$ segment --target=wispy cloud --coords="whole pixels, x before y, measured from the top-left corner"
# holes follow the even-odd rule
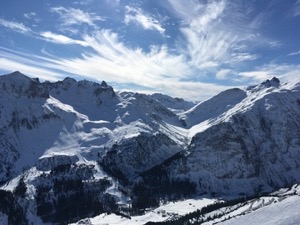
[[[29,20],[32,20],[36,23],[40,22],[41,20],[42,19],[38,18],[37,14],[34,12],[30,12],[28,13],[24,13],[23,17],[24,15],[24,19],[25,18]]]
[[[78,1],[73,1],[72,3],[75,5],[88,5],[92,3],[94,1],[92,0],[82,0]]]
[[[204,13],[202,15],[194,18],[191,22],[192,22],[191,27],[197,27],[204,32],[208,30],[208,26],[212,24],[212,22],[218,20],[216,19],[221,19],[222,16],[226,6],[225,1],[209,1],[205,7],[203,7],[201,11]]]
[[[232,53],[231,57],[232,56],[233,57],[229,60],[233,62],[237,62],[248,61],[255,60],[260,57],[256,54],[247,53],[243,52],[238,52],[240,53]]]
[[[195,82],[188,82],[168,81],[170,82],[164,81],[157,81],[156,91],[170,95],[170,96],[179,97],[189,100],[194,101],[200,101],[205,100],[219,93],[220,92],[233,87],[229,86],[219,85],[213,83]]]
[[[233,74],[228,72],[231,70],[237,70],[240,65],[249,61],[254,61],[261,57],[255,50],[265,48],[269,49],[280,45],[276,40],[271,40],[261,35],[260,30],[265,23],[266,15],[260,12],[254,14],[250,4],[240,4],[240,2],[235,2],[223,0],[218,1],[210,0],[203,4],[192,0],[183,1],[177,0],[169,0],[172,10],[178,17],[184,21],[181,26],[180,30],[185,38],[180,47],[182,54],[188,56],[190,65],[195,66],[204,77],[207,73],[219,79],[229,78],[236,79],[237,73]],[[222,68],[228,68],[225,70]]]
[[[169,3],[171,7],[172,8],[174,9],[174,13],[181,19],[186,20],[190,20],[196,17],[198,12],[204,9],[205,7],[205,5],[200,3],[193,0],[188,0],[184,1],[178,0],[168,0]]]
[[[190,74],[191,71],[184,58],[182,55],[173,55],[169,53],[168,48],[164,46],[160,47],[153,47],[150,52],[146,53],[141,49],[133,49],[126,47],[126,45],[120,41],[117,34],[107,30],[102,30],[92,35],[86,35],[83,37],[88,46],[94,50],[93,52],[85,53],[79,58],[67,59],[61,60],[60,64],[57,68],[65,70],[75,74],[87,76],[94,79],[104,79],[109,78],[110,81],[117,82],[129,82],[139,84],[150,87],[156,84],[158,80],[178,80]]]
[[[105,19],[99,16],[94,13],[85,12],[80,9],[71,8],[59,7],[54,7],[49,10],[52,12],[59,14],[63,23],[62,25],[65,26],[79,25],[86,24],[91,26],[96,27],[95,22],[98,21],[102,21]]]
[[[191,100],[201,100],[229,87],[218,85],[220,83],[229,84],[228,80],[242,83],[253,82],[259,82],[274,76],[281,78],[295,77],[299,76],[300,67],[296,65],[276,64],[265,64],[251,69],[245,64],[252,60],[251,65],[260,65],[269,61],[264,61],[257,63],[259,58],[263,58],[264,48],[271,50],[280,46],[279,42],[263,36],[261,26],[265,26],[265,15],[249,7],[250,3],[239,4],[241,1],[215,0],[200,1],[192,0],[169,0],[169,20],[164,22],[148,12],[146,8],[140,8],[136,6],[124,6],[125,3],[115,0],[118,5],[118,23],[135,24],[146,30],[151,30],[157,32],[166,38],[166,29],[171,28],[170,24],[174,22],[171,29],[178,29],[179,33],[169,38],[171,42],[165,41],[166,45],[147,46],[147,49],[130,47],[130,40],[118,33],[123,28],[112,26],[114,30],[100,29],[98,22],[105,19],[101,16],[75,8],[56,7],[49,10],[59,17],[59,23],[52,29],[35,32],[21,23],[12,22],[0,19],[0,25],[21,33],[34,33],[33,38],[47,42],[44,46],[40,56],[13,52],[9,52],[0,47],[0,68],[7,70],[20,70],[26,73],[41,76],[49,80],[59,78],[59,76],[71,75],[96,80],[127,84],[126,89],[130,89],[130,83],[133,89],[148,90],[184,97]],[[66,47],[80,47],[81,52],[69,58],[60,56],[65,54],[54,53],[51,42],[58,45],[69,45]],[[34,18],[34,13],[23,14],[25,18]],[[300,51],[289,53],[289,56],[299,55]],[[217,83],[203,83],[203,80]],[[78,29],[86,29],[80,33]],[[139,46],[138,42],[133,46]],[[105,0],[112,5],[111,1]],[[173,18],[174,14],[178,18]],[[55,46],[56,51],[59,46]]]
[[[226,5],[225,1],[210,1],[205,5],[197,4],[197,8],[194,4],[186,4],[176,0],[170,0],[170,2],[176,12],[186,21],[181,29],[182,34],[185,36],[186,42],[182,48],[185,54],[189,56],[191,65],[192,65],[200,69],[206,68],[208,64],[213,67],[217,67],[227,62],[231,55],[232,47],[238,40],[238,36],[230,30],[222,22],[225,13]]]
[[[28,74],[29,76],[38,77],[41,79],[52,81],[57,81],[58,79],[62,79],[62,78],[61,74],[53,72],[51,69],[47,69],[36,66],[32,66],[21,62],[4,58],[0,58],[0,66],[1,70],[6,70],[4,71],[11,72],[16,71],[16,68],[20,71],[25,74]]]
[[[286,81],[290,80],[299,79],[300,69],[300,65],[286,64],[267,64],[262,66],[261,66],[252,71],[249,71],[241,72],[237,75],[239,75],[241,79],[250,80],[254,81],[255,82],[260,82],[275,76]]]
[[[141,49],[136,49],[128,48],[124,43],[120,41],[118,35],[108,30],[102,30],[90,35],[83,36],[83,40],[89,48],[83,53],[81,57],[62,58],[51,56],[47,54],[43,57],[29,54],[23,54],[0,47],[0,54],[4,57],[0,59],[0,69],[10,71],[19,70],[27,74],[35,75],[47,80],[56,80],[69,74],[76,76],[100,81],[105,80],[109,82],[128,84],[126,90],[130,89],[130,83],[143,89],[154,90],[151,92],[163,92],[170,95],[184,97],[190,100],[201,100],[219,92],[225,89],[225,86],[182,81],[193,73],[184,56],[171,54],[166,46],[153,47],[150,52],[145,52]],[[43,36],[48,36],[58,42],[69,43],[75,41],[55,36],[51,32]],[[135,91],[135,87],[130,90]],[[91,49],[94,51],[87,51]]]
[[[216,78],[221,80],[226,79],[227,79],[227,76],[233,71],[230,69],[222,69],[216,73]]]
[[[187,45],[186,52],[189,56],[193,65],[201,68],[201,65],[209,61],[213,61],[216,62],[216,60],[222,58],[227,51],[230,44],[231,37],[229,37],[221,31],[218,33],[212,32],[211,28],[208,28],[208,25],[220,15],[224,9],[224,4],[225,3],[221,2],[218,8],[213,2],[214,5],[195,5],[192,1],[190,5],[177,0],[170,0],[171,5],[173,6],[176,13],[183,18],[186,23],[181,29],[181,31],[184,35],[187,41]]]
[[[34,12],[28,12],[30,13],[25,13],[24,16],[25,18],[30,19],[31,19],[36,16],[36,13]]]
[[[45,80],[55,81],[56,80],[61,79],[65,76],[62,72],[58,72],[53,70],[52,65],[56,63],[56,60],[54,60],[35,55],[18,52],[8,49],[0,47],[0,68],[5,71],[10,72],[17,70],[21,71],[26,74],[33,76],[38,77]]]
[[[162,26],[158,20],[142,11],[142,10],[138,8],[134,8],[129,6],[126,6],[126,10],[125,21],[124,19],[125,24],[134,23],[135,23],[142,26],[144,29],[149,30],[156,30],[162,34],[166,31],[165,30]]]
[[[300,1],[298,0],[295,4],[293,8],[293,13],[292,11],[293,16],[300,16]]]
[[[23,24],[21,23],[16,22],[12,21],[10,21],[3,19],[0,18],[0,26],[3,26],[7,28],[20,33],[27,34],[31,32],[31,29]]]
[[[58,44],[76,44],[84,46],[88,46],[89,45],[85,42],[81,40],[75,40],[63,35],[53,33],[49,31],[45,31],[47,32],[41,32],[40,34],[44,39],[44,40]]]
[[[287,56],[293,56],[300,55],[300,50],[298,51],[289,53]]]
[[[213,33],[203,33],[199,32],[193,27],[188,27],[186,28],[182,28],[182,32],[187,40],[186,49],[183,46],[184,54],[188,55],[190,59],[191,65],[192,65],[200,69],[205,68],[208,62],[215,67],[219,66],[222,63],[229,58],[229,50],[231,45],[236,38],[222,31],[216,31]]]

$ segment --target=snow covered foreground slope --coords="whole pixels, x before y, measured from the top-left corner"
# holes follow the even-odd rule
[[[228,196],[251,196],[276,190],[282,187],[290,187],[300,181],[300,82],[281,84],[276,78],[246,89],[229,89],[204,102],[194,105],[183,100],[157,94],[151,96],[134,93],[117,93],[104,82],[100,84],[87,81],[76,81],[70,78],[54,83],[46,82],[42,83],[37,79],[31,79],[18,72],[0,77],[0,184],[0,217],[9,224],[44,223],[69,223],[106,213],[118,213],[129,215],[143,214],[145,208],[156,208],[167,202],[202,195],[221,198]]]
[[[160,206],[159,208],[149,211],[144,215],[128,218],[112,214],[102,214],[93,218],[87,218],[71,225],[85,224],[96,225],[102,225],[106,224],[115,225],[121,224],[126,225],[134,225],[151,224],[150,220],[154,224],[196,224],[211,225],[215,224],[224,225],[238,225],[242,224],[249,225],[298,225],[300,220],[300,216],[299,212],[300,208],[300,187],[296,185],[289,189],[282,189],[267,196],[256,198],[229,206],[216,209],[206,213],[203,213],[199,216],[193,216],[191,212],[204,211],[204,207],[217,205],[220,201],[217,199],[212,199],[202,198],[179,201]]]

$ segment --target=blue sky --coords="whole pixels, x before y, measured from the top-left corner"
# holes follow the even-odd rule
[[[230,87],[245,86],[257,83],[276,76],[284,82],[300,77],[300,0],[234,0],[146,0],[142,1],[126,0],[83,0],[79,1],[59,0],[12,0],[0,2],[0,75],[18,70],[30,76],[52,81],[62,79],[67,76],[80,80],[106,81],[118,90],[130,90],[148,93],[159,92],[192,100],[202,100]]]

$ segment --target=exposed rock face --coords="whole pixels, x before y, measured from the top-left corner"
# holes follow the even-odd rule
[[[277,77],[246,89],[230,89],[196,105],[177,98],[156,94],[152,96],[127,92],[117,93],[104,81],[100,84],[87,81],[79,81],[69,78],[54,83],[46,82],[42,83],[37,79],[32,79],[16,72],[0,77],[0,181],[1,187],[0,194],[10,206],[6,208],[0,204],[0,215],[9,215],[17,209],[21,221],[36,223],[32,218],[40,218],[39,222],[67,223],[104,212],[117,212],[121,205],[132,204],[132,212],[138,213],[140,209],[158,206],[160,201],[174,200],[202,193],[222,195],[241,194],[250,195],[270,191],[300,182],[300,83],[281,84]],[[84,204],[89,206],[80,212],[80,207]],[[61,206],[67,204],[71,211]],[[19,206],[14,209],[10,208],[14,204]],[[92,211],[87,210],[92,207]]]
[[[122,181],[122,176],[125,181],[131,181],[138,176],[143,172],[150,169],[155,166],[160,164],[181,150],[169,137],[164,134],[160,133],[153,135],[147,134],[145,133],[140,135],[133,139],[128,140],[119,145],[115,144],[103,157],[101,161],[100,160],[101,165],[117,177],[119,175]]]

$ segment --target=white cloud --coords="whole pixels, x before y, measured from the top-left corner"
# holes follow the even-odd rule
[[[36,13],[35,12],[31,12],[29,13],[25,13],[24,16],[25,18],[30,19],[34,18],[36,15]]]
[[[270,73],[270,71],[262,70],[254,70],[256,71],[251,71],[239,72],[241,73],[237,74],[241,76],[241,78],[245,78],[249,80],[260,81],[258,82],[263,81],[268,79],[271,77],[269,76],[274,76],[275,74],[272,75]]]
[[[233,18],[239,18],[238,12],[229,9],[230,5],[225,0],[217,1],[208,0],[207,4],[201,4],[195,1],[191,0],[184,2],[177,0],[169,0],[169,2],[173,8],[173,9],[184,21],[181,31],[185,38],[186,43],[182,43],[181,49],[183,53],[189,56],[190,62],[191,65],[199,69],[207,68],[207,66],[218,68],[225,64],[230,66],[238,61],[240,62],[248,60],[255,60],[255,55],[251,54],[247,52],[247,46],[244,40],[246,35],[248,34],[240,32],[238,27],[232,28],[231,23],[227,23],[224,21],[229,21]],[[243,45],[243,49],[239,48]],[[237,20],[238,24],[241,21]]]
[[[10,29],[20,33],[27,34],[31,32],[31,29],[25,26],[24,24],[12,21],[10,21],[3,19],[0,18],[0,26],[3,26]]]
[[[299,55],[300,54],[300,50],[298,51],[289,53],[288,56],[292,56]]]
[[[214,84],[201,83],[202,77],[213,76],[227,83],[228,79],[246,83],[252,81],[259,82],[276,76],[280,78],[295,77],[299,76],[300,66],[270,64],[241,72],[239,65],[243,62],[248,62],[262,57],[254,51],[257,45],[261,51],[262,47],[278,46],[278,42],[263,37],[259,32],[259,27],[263,22],[263,16],[255,17],[252,22],[247,16],[247,12],[240,8],[236,10],[233,6],[234,3],[224,0],[217,1],[209,0],[202,4],[195,0],[169,0],[175,13],[181,20],[179,30],[182,36],[176,40],[176,50],[170,49],[166,46],[153,46],[147,52],[140,48],[129,48],[118,34],[111,31],[103,29],[91,34],[89,29],[81,38],[74,39],[62,31],[63,35],[49,31],[40,32],[36,37],[52,43],[67,45],[77,45],[84,46],[82,54],[68,58],[62,58],[51,55],[44,48],[43,53],[46,58],[27,55],[23,57],[2,55],[0,66],[7,69],[22,70],[29,74],[33,74],[58,77],[57,73],[64,74],[70,74],[95,80],[130,84],[147,89],[193,100],[200,100],[211,96],[228,87]],[[96,22],[104,19],[94,14],[71,8],[57,7],[50,10],[58,14],[62,20],[62,26],[68,29],[78,29],[80,25],[85,24],[97,28]],[[125,24],[135,23],[147,30],[154,30],[164,35],[165,30],[161,22],[151,15],[146,14],[142,9],[128,6],[125,9]],[[293,52],[288,55],[296,55],[300,52]],[[188,83],[187,80],[194,80]],[[127,90],[131,88],[127,86]]]
[[[260,57],[256,54],[247,53],[243,52],[238,52],[240,53],[232,53],[232,57],[230,61],[234,62],[238,62],[247,61],[255,60]]]
[[[226,6],[225,1],[217,1],[219,2],[210,1],[203,9],[202,15],[200,16],[198,16],[192,19],[192,22],[191,27],[196,28],[194,27],[198,27],[198,29],[202,30],[205,32],[208,28],[209,25],[214,21],[221,18],[225,9]]]
[[[52,12],[54,12],[59,14],[63,22],[63,25],[66,26],[79,25],[83,24],[87,24],[91,26],[96,27],[95,22],[98,21],[102,21],[105,19],[99,16],[94,13],[91,13],[85,12],[80,9],[70,8],[58,7],[54,7],[49,10]]]
[[[257,68],[256,70],[250,71],[240,72],[239,74],[241,79],[252,80],[255,82],[260,82],[265,80],[270,79],[275,76],[280,79],[287,81],[298,79],[299,79],[300,69],[300,65],[282,64],[267,64]]]
[[[299,16],[300,14],[300,1],[298,0],[295,4],[293,8],[293,16]]]
[[[45,57],[29,53],[25,53],[18,51],[16,51],[2,47],[0,47],[0,68],[3,70],[10,71],[10,72],[18,70],[22,72],[31,76],[38,77],[42,79],[49,80],[56,80],[64,78],[68,72],[63,70],[58,71],[53,68],[54,65],[57,65],[60,59],[56,56],[50,56]]]
[[[26,62],[18,61],[20,60],[10,59],[0,57],[0,66],[1,70],[4,70],[10,72],[16,71],[16,69],[22,72],[23,73],[33,77],[38,77],[41,79],[52,81],[55,81],[62,78],[62,75],[53,71],[51,68],[47,69],[42,67],[40,67],[37,65],[30,65]]]
[[[82,0],[78,1],[73,1],[72,3],[75,5],[88,5],[94,2],[92,1],[94,0]]]
[[[141,25],[144,29],[149,30],[156,30],[162,34],[166,31],[165,30],[162,26],[158,20],[153,17],[149,15],[148,15],[140,9],[127,6],[126,5],[126,10],[125,21],[124,19],[125,24],[128,24],[132,22]]]
[[[228,77],[227,76],[233,71],[230,69],[221,69],[221,70],[217,72],[216,77],[217,79],[224,80],[222,79],[227,79]]]
[[[236,37],[234,37],[230,34],[222,31],[218,31],[203,33],[199,32],[196,27],[189,27],[187,28],[182,28],[182,32],[187,40],[186,47],[185,50],[183,46],[184,54],[188,55],[190,59],[191,65],[201,69],[205,65],[209,62],[213,65],[218,66],[224,62],[229,59],[230,48],[232,44],[236,39]]]
[[[34,12],[28,12],[30,13],[26,13],[23,15],[26,19],[31,20],[32,20],[36,23],[40,22],[41,20],[42,19],[38,18],[37,14]]]
[[[44,40],[55,43],[60,44],[76,44],[84,46],[88,46],[89,45],[85,42],[81,40],[75,40],[63,35],[53,33],[49,31],[45,31],[47,32],[41,32],[40,34],[44,39]]]
[[[193,82],[184,82],[172,81],[168,82],[162,81],[164,82],[158,82],[157,86],[157,90],[160,92],[167,94],[174,97],[179,97],[183,98],[187,100],[196,101],[202,101],[212,97],[213,96],[227,89],[232,88],[232,86],[227,86],[219,85],[211,83]]]
[[[254,61],[262,56],[257,53],[265,48],[266,49],[274,48],[280,46],[279,42],[264,36],[260,33],[261,28],[266,24],[267,15],[259,10],[254,10],[252,3],[242,3],[238,1],[216,0],[209,0],[204,3],[194,0],[180,1],[182,0],[167,0],[170,4],[172,12],[184,21],[181,26],[180,30],[184,38],[179,47],[181,54],[187,55],[189,60],[190,65],[197,68],[202,77],[214,76],[218,79],[224,79],[226,78],[237,80],[240,75],[242,80],[249,75],[248,73],[239,73],[238,71],[242,64],[250,61]],[[255,73],[256,77],[267,77],[262,73]],[[228,77],[228,73],[233,70],[236,71],[232,76]]]
[[[101,30],[92,36],[86,35],[84,37],[84,41],[96,52],[92,53],[83,53],[82,58],[65,59],[61,59],[59,64],[54,67],[63,70],[76,74],[99,80],[107,80],[115,82],[123,82],[127,83],[130,79],[130,83],[142,84],[147,87],[151,87],[157,83],[157,80],[163,80],[167,81],[174,80],[179,80],[191,74],[191,71],[189,67],[186,63],[184,57],[180,55],[174,55],[170,54],[165,46],[159,47],[153,47],[149,53],[145,53],[140,49],[132,49],[127,47],[118,39],[118,35],[107,30]]]
[[[102,30],[92,35],[86,35],[83,37],[84,41],[94,51],[83,53],[82,57],[72,58],[73,59],[61,58],[46,54],[45,57],[16,52],[0,47],[0,55],[4,58],[0,58],[0,66],[3,70],[12,71],[17,69],[27,74],[40,77],[49,80],[57,80],[62,76],[71,75],[100,81],[105,80],[109,82],[132,84],[150,89],[154,92],[162,92],[174,96],[183,97],[189,100],[203,100],[225,89],[227,87],[211,84],[205,84],[198,82],[187,82],[182,80],[190,76],[193,72],[183,55],[174,55],[169,52],[168,48],[164,46],[158,47],[152,47],[151,51],[146,53],[140,49],[132,49],[125,46],[119,39],[117,34],[107,30]],[[69,39],[54,36],[55,41],[70,42]],[[128,85],[127,89],[135,90]],[[47,34],[52,37],[52,33]]]
[[[205,5],[200,3],[200,2],[193,0],[184,0],[186,1],[178,0],[168,0],[168,1],[170,5],[174,10],[174,13],[181,19],[188,21],[198,16],[199,11],[203,10],[205,7]]]

